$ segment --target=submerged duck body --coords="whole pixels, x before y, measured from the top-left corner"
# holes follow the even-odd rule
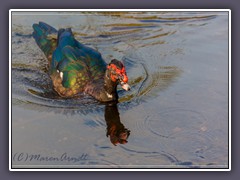
[[[44,53],[48,60],[49,64],[49,74],[52,80],[53,88],[61,97],[73,97],[83,92],[92,96],[96,99],[102,102],[114,101],[118,99],[117,90],[117,85],[121,84],[122,88],[126,90],[130,90],[130,86],[127,84],[128,78],[123,63],[115,59],[113,59],[108,65],[104,60],[99,52],[82,44],[75,39],[71,29],[69,28],[57,30],[46,23],[40,22],[37,24],[33,24],[33,36],[37,44]]]

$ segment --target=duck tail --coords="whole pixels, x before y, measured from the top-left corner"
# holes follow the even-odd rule
[[[54,28],[47,24],[43,22],[39,22],[38,24],[33,24],[33,37],[35,40],[37,44],[44,53],[49,60],[51,59],[53,51],[56,48],[57,44],[57,37],[58,31]]]

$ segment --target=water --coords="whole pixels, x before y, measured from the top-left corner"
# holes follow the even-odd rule
[[[228,14],[224,12],[110,12],[84,12],[13,12],[12,17],[12,136],[12,163],[14,168],[60,168],[139,168],[228,168]],[[32,38],[32,24],[41,21],[45,22],[56,28],[62,28],[71,27],[77,40],[100,51],[107,63],[113,58],[119,59],[124,62],[132,89],[128,92],[124,92],[119,88],[120,103],[115,106],[110,106],[100,103],[88,96],[84,96],[77,99],[63,99],[54,94],[51,87],[51,82],[47,72],[47,60]],[[128,135],[127,143],[114,145],[107,133],[114,124],[120,130],[125,129],[125,139]]]

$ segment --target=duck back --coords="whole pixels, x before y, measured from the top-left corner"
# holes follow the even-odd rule
[[[34,29],[33,36],[35,40],[40,48],[45,54],[49,61],[49,73],[52,79],[55,91],[57,91],[59,95],[67,97],[73,96],[80,92],[83,92],[88,83],[93,84],[93,81],[98,81],[103,78],[106,70],[106,64],[102,57],[100,53],[92,48],[86,46],[76,40],[70,28],[63,29],[57,30],[50,26],[45,23],[40,22],[39,24],[34,24],[33,27]]]

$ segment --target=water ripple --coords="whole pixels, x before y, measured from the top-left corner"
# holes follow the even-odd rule
[[[160,137],[175,138],[177,138],[179,133],[184,132],[191,133],[193,133],[189,131],[198,132],[204,132],[204,124],[207,120],[202,113],[190,109],[176,108],[171,108],[171,109],[159,112],[157,115],[153,116],[149,116],[149,117],[145,119],[145,127],[152,133]],[[156,123],[159,124],[159,120],[162,125],[160,129],[155,128],[160,126],[155,126]]]

